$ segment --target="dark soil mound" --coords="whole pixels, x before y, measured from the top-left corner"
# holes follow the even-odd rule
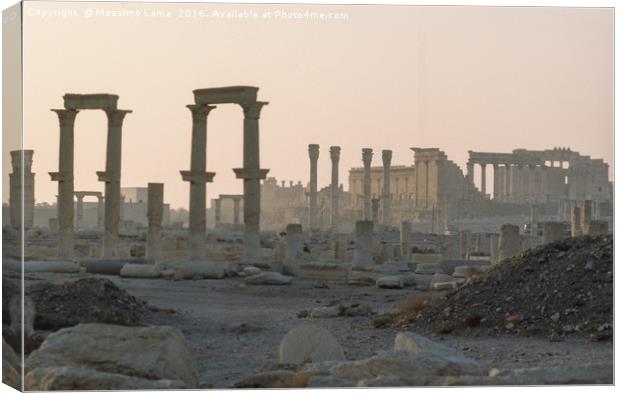
[[[613,236],[603,236],[570,238],[527,251],[515,257],[505,260],[484,274],[471,278],[465,285],[443,297],[433,300],[418,301],[417,308],[403,310],[392,322],[397,325],[409,325],[428,332],[446,333],[450,332],[498,335],[503,334],[513,334],[531,336],[546,336],[552,339],[567,335],[588,337],[599,340],[611,338],[613,329]]]
[[[86,278],[58,285],[47,282],[37,282],[27,287],[26,294],[31,297],[35,305],[35,315],[34,328],[42,330],[57,330],[64,327],[74,326],[80,323],[105,323],[130,326],[140,325],[142,318],[148,307],[144,301],[138,299],[119,288],[111,280],[100,278]]]

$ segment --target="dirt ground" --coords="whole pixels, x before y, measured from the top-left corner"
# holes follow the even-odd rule
[[[303,319],[296,316],[300,311],[337,301],[346,304],[368,304],[377,314],[393,310],[408,297],[420,293],[413,289],[383,289],[330,284],[328,288],[315,288],[313,282],[296,280],[289,286],[246,286],[242,278],[229,278],[221,280],[176,281],[131,279],[109,276],[101,276],[110,279],[120,287],[161,310],[148,316],[146,322],[150,324],[174,326],[182,330],[188,342],[203,387],[222,388],[252,373],[276,368],[278,344],[288,330],[300,323],[318,324],[332,332],[344,349],[347,359],[354,360],[368,357],[379,351],[391,349],[395,335],[402,329],[393,328],[379,329],[372,327],[373,316]],[[431,337],[461,350],[467,355],[499,369],[545,366],[576,366],[589,363],[611,363],[613,359],[613,342],[589,342],[583,339],[571,339],[555,342],[542,338],[510,337],[459,336],[447,334]],[[177,310],[173,314],[166,310]]]

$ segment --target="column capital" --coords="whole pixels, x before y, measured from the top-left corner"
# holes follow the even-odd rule
[[[238,179],[251,180],[256,179],[261,180],[265,179],[269,169],[260,169],[256,170],[243,168],[234,168],[233,170],[235,174]]]
[[[190,170],[188,171],[180,171],[183,181],[187,181],[193,183],[204,183],[213,182],[213,177],[215,176],[215,172],[195,171]]]
[[[56,181],[61,182],[66,181],[70,181],[74,179],[73,174],[72,172],[49,172],[50,178],[51,176],[51,181]]]
[[[110,109],[106,109],[105,111],[108,118],[108,121],[109,125],[114,126],[121,126],[123,122],[125,115],[133,112],[130,110]]]
[[[340,156],[341,148],[340,146],[331,146],[330,149],[330,157],[332,161],[336,161],[339,160]]]
[[[254,119],[259,120],[262,107],[269,104],[268,102],[258,101],[254,101],[252,102],[240,104],[242,106],[245,118],[248,119]]]
[[[384,166],[390,166],[392,158],[392,150],[382,150],[382,158]]]
[[[314,161],[318,160],[319,156],[319,145],[317,144],[309,144],[308,147],[308,151],[310,160]]]
[[[120,172],[104,171],[97,171],[96,173],[98,177],[98,181],[104,182],[108,183],[120,179]]]
[[[365,165],[366,164],[370,164],[371,161],[373,156],[373,149],[371,148],[363,148],[362,151],[362,159]]]
[[[76,116],[79,111],[74,109],[52,109],[50,110],[54,112],[58,115],[59,121],[60,126],[73,126]]]
[[[215,106],[204,104],[191,104],[185,106],[191,111],[193,120],[201,120],[206,119],[206,118],[210,112],[211,111],[217,107]]]

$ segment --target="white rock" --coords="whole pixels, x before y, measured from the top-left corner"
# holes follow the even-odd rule
[[[257,267],[253,266],[248,266],[243,269],[243,274],[244,272],[245,276],[250,276],[254,275],[259,274],[261,273],[261,269]]]
[[[312,309],[309,315],[313,318],[321,318],[336,317],[340,315],[340,307],[336,305],[337,306],[331,306],[317,307]]]
[[[74,367],[52,367],[48,368],[38,368],[31,371],[25,376],[25,385],[27,390],[38,391],[61,390],[67,391],[76,389],[83,390],[133,390],[137,389],[144,390],[173,389],[187,389],[186,385],[182,381],[160,380],[153,380],[142,378],[132,377],[120,374],[102,372],[90,369]]]
[[[283,275],[279,273],[275,272],[263,272],[258,274],[246,277],[244,282],[249,285],[288,285],[292,282],[292,277]]]
[[[345,360],[344,351],[336,339],[330,332],[323,328],[311,325],[299,325],[288,332],[284,337],[280,343],[278,351],[279,355],[279,363],[284,364],[300,364],[306,362],[320,362],[334,360]]]
[[[65,367],[86,368],[105,373],[122,374],[127,376],[155,380],[180,380],[189,388],[198,388],[197,375],[193,368],[190,354],[181,331],[175,328],[163,326],[143,327],[129,327],[114,325],[90,323],[62,329],[49,335],[38,349],[32,352],[26,362],[26,371],[30,372],[36,369]]]
[[[161,268],[159,265],[143,264],[130,264],[128,263],[123,266],[120,272],[120,277],[135,278],[147,278],[152,279],[161,277]]]
[[[399,276],[384,276],[379,278],[376,282],[376,286],[382,288],[403,288],[405,285],[403,277]]]

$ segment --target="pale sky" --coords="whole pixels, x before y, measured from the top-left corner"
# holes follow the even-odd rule
[[[320,144],[318,184],[325,187],[330,181],[329,145],[341,145],[341,182],[347,187],[347,169],[361,165],[361,147],[375,148],[374,165],[381,165],[381,148],[394,150],[393,165],[412,165],[413,157],[410,147],[439,147],[463,169],[468,150],[508,152],[516,148],[541,149],[565,146],[613,165],[613,9],[388,6],[232,5],[121,3],[26,3],[24,29],[24,88],[25,148],[35,149],[36,202],[54,201],[58,185],[46,173],[58,169],[58,120],[50,108],[62,108],[64,93],[110,93],[120,95],[119,108],[135,111],[126,117],[123,133],[122,187],[145,186],[149,182],[165,182],[165,201],[173,207],[188,206],[189,184],[182,181],[179,172],[190,168],[191,115],[185,106],[193,102],[192,89],[233,85],[259,86],[259,99],[271,102],[261,111],[261,166],[279,180],[309,181],[308,143]],[[242,111],[238,106],[221,105],[208,116],[207,170],[216,172],[215,181],[207,185],[207,197],[242,192],[242,182],[234,177],[233,168],[242,166]],[[106,119],[102,111],[83,111],[78,115],[75,128],[75,190],[104,190],[94,172],[104,170]],[[346,20],[276,19],[276,10],[348,13]],[[255,10],[258,19],[213,17],[212,11]],[[96,9],[141,11],[141,16],[97,16]],[[77,10],[78,16],[42,16],[42,10]],[[204,11],[211,17],[179,17],[180,10]],[[145,12],[170,11],[171,17],[146,17]]]

